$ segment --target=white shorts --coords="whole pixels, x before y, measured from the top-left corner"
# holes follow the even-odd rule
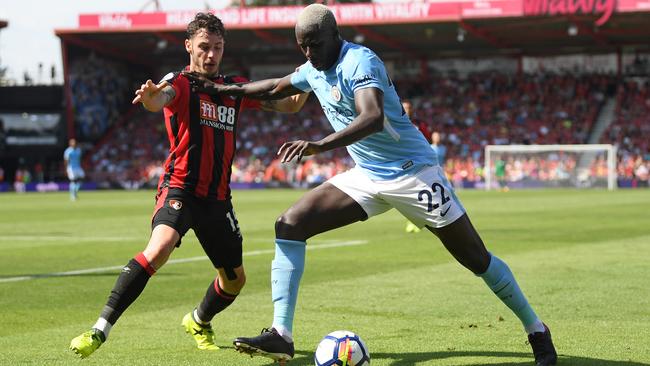
[[[73,168],[69,166],[66,170],[69,180],[73,181],[83,179],[85,176],[83,169],[79,168]]]
[[[327,181],[332,184],[352,198],[364,209],[369,218],[395,208],[404,216],[418,227],[428,226],[438,228],[451,224],[464,214],[465,210],[456,196],[452,186],[447,179],[442,168],[438,165],[425,167],[413,175],[408,175],[392,180],[380,181],[372,180],[359,169],[355,168],[333,177]]]

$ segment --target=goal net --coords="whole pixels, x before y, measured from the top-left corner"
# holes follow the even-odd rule
[[[489,145],[485,147],[485,167],[486,189],[548,188],[556,187],[571,188],[606,188],[610,190],[615,189],[617,184],[616,159],[616,147],[608,144],[584,144],[582,145]]]

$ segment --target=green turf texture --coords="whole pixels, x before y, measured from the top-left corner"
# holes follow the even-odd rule
[[[243,232],[247,284],[237,301],[213,321],[220,350],[215,352],[199,351],[180,326],[181,318],[199,302],[215,273],[207,259],[167,264],[152,279],[143,293],[113,328],[109,341],[87,360],[78,360],[67,348],[71,339],[94,324],[120,269],[66,276],[50,276],[59,272],[121,266],[146,246],[154,194],[150,191],[81,192],[78,202],[70,202],[67,193],[0,194],[0,365],[270,365],[265,358],[250,358],[234,351],[231,342],[235,336],[253,336],[272,322],[270,278],[275,218],[305,191],[289,190],[234,191],[234,206]],[[532,355],[519,321],[489,290],[483,282],[456,263],[431,233],[405,234],[405,220],[394,210],[375,218],[311,238],[297,309],[295,331],[297,355],[288,366],[313,365],[313,353],[322,335],[342,328],[359,333],[370,349],[373,365],[532,365]],[[533,307],[552,330],[562,365],[593,366],[650,365],[650,190],[591,191],[545,190],[500,192],[458,191],[459,196],[489,249],[509,264]],[[170,259],[194,258],[204,255],[193,234],[189,233]],[[327,248],[329,243],[350,245]]]

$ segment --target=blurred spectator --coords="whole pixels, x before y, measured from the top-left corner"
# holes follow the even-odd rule
[[[639,157],[637,160],[636,167],[634,171],[634,174],[638,187],[648,187],[650,183],[650,162],[645,162]]]
[[[24,193],[26,190],[26,185],[31,182],[31,175],[30,171],[23,167],[19,167],[15,172],[14,187],[15,192],[20,193]]]
[[[431,142],[431,129],[430,124],[417,118],[417,117],[413,112],[413,108],[412,103],[408,100],[404,100],[402,103],[402,107],[405,113],[409,118],[413,124],[417,127],[430,144]]]
[[[44,171],[43,166],[41,162],[37,162],[34,166],[34,169],[35,181],[39,183],[43,183],[44,181]]]

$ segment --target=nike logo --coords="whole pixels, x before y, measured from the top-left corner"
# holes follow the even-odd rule
[[[450,207],[449,205],[445,211],[441,211],[440,216],[443,217],[445,216],[451,207],[451,204]]]

